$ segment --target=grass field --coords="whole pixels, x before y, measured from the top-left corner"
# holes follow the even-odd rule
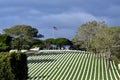
[[[111,61],[110,64],[110,68],[111,69],[107,70],[107,63],[106,59],[102,57],[98,58],[94,55],[96,54],[85,54],[85,52],[77,51],[45,51],[28,57],[28,65],[29,71],[28,69],[29,79],[27,80],[120,80],[120,72],[118,70],[117,66],[116,66],[114,61]]]

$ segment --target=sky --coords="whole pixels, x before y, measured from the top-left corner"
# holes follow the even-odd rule
[[[105,21],[106,24],[110,26],[120,26],[120,0],[0,0],[0,33],[4,33],[3,30],[3,29],[13,27],[11,26],[26,24],[24,25],[29,25],[37,29],[38,29],[39,33],[44,35],[44,38],[41,39],[54,38],[62,37],[67,38],[71,40],[73,39],[79,27],[83,24],[87,22],[95,20],[98,21]],[[53,30],[54,25],[56,28],[57,26],[57,30]]]

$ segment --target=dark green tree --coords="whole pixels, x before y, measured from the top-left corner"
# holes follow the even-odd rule
[[[0,52],[5,51],[9,51],[11,46],[10,47],[11,37],[6,34],[0,34]]]
[[[32,41],[31,45],[32,43],[31,47],[32,45],[32,48],[39,47],[41,49],[45,48],[44,47],[44,41],[39,39],[35,39]]]
[[[46,49],[49,49],[53,47],[50,45],[55,45],[56,43],[55,44],[55,39],[53,38],[49,38],[45,40],[44,39],[44,44]]]
[[[40,34],[38,34],[38,30],[36,28],[34,28],[28,25],[16,25],[10,28],[6,28],[6,29],[4,29],[4,31],[6,34],[10,35],[11,37],[13,37],[16,42],[15,38],[17,39],[18,46],[17,47],[18,50],[21,50],[22,47],[23,47],[24,44],[28,45],[29,46],[31,45],[30,43],[32,43],[33,39],[40,38],[44,36]],[[27,43],[27,44],[26,43]]]
[[[55,44],[61,49],[63,46],[68,45],[72,45],[72,43],[69,39],[63,38],[56,38],[55,40]]]

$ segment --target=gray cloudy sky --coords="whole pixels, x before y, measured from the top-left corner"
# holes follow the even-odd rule
[[[120,0],[0,0],[0,33],[1,33],[3,29],[11,27],[18,24],[26,24],[36,28],[40,31],[38,32],[42,34],[45,36],[44,39],[48,38],[53,37],[53,26],[55,26],[59,29],[56,31],[55,32],[55,37],[65,37],[71,39],[73,38],[77,30],[80,26],[82,24],[86,22],[94,20],[101,21],[105,21],[107,25],[114,26],[112,25],[119,26],[120,24]]]

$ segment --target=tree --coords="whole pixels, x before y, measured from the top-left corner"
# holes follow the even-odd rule
[[[92,47],[96,48],[96,50],[100,52],[100,51],[104,52],[106,57],[108,61],[108,69],[110,65],[110,60],[112,59],[112,55],[115,54],[112,52],[115,52],[115,48],[118,47],[120,47],[120,40],[119,42],[120,38],[120,28],[118,27],[107,27],[105,28],[104,28],[99,31],[98,32],[95,37],[93,41],[94,45],[93,43],[94,46]]]
[[[26,43],[29,43],[25,45],[30,45],[30,43],[31,43],[33,39],[38,38],[40,38],[44,36],[40,34],[38,34],[38,30],[37,29],[32,27],[28,25],[16,25],[10,28],[4,29],[4,32],[14,38],[12,39],[15,39],[16,38],[18,42],[17,41],[18,45],[18,48],[16,49],[21,50],[22,46]]]
[[[92,21],[93,22],[88,22],[84,24],[82,24],[78,30],[76,35],[73,40],[73,43],[78,44],[76,45],[81,44],[81,47],[86,49],[88,51],[90,48],[90,44],[92,40],[95,36],[98,31],[106,26],[104,22],[100,22]]]
[[[63,46],[68,45],[72,45],[72,43],[69,39],[63,38],[55,38],[57,39],[51,38],[47,38],[49,39],[44,40],[44,44],[47,49],[51,49],[60,48],[60,50]]]
[[[69,39],[63,38],[57,38],[56,40],[55,38],[55,43],[60,49],[65,45],[72,45],[72,43]]]
[[[34,39],[31,44],[32,44],[32,48],[39,47],[41,49],[45,48],[44,47],[44,43],[43,40],[38,39]]]
[[[50,49],[51,47],[51,45],[55,45],[55,39],[53,38],[49,38],[45,40],[44,39],[44,44],[47,49]]]
[[[10,47],[11,37],[6,34],[0,34],[0,52],[3,51],[9,51],[11,46]]]

